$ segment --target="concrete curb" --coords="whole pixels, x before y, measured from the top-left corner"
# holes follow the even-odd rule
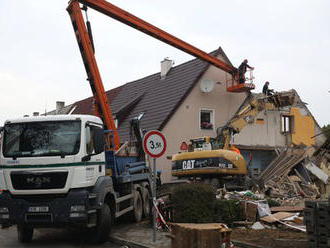
[[[116,244],[121,245],[125,245],[129,247],[130,248],[154,248],[134,241],[127,240],[122,238],[111,236],[110,239],[110,241]],[[232,240],[232,243],[242,248],[269,248],[267,247],[261,246],[253,244],[243,242],[235,240]]]
[[[231,240],[234,245],[236,246],[236,245],[243,248],[267,248],[269,247],[261,246],[257,245],[243,242],[235,240]]]
[[[110,236],[110,241],[116,244],[120,245],[124,245],[129,247],[130,248],[153,248],[140,243],[134,241],[128,240],[121,238],[113,236]]]

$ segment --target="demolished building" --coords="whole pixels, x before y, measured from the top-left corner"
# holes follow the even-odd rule
[[[122,142],[129,140],[129,121],[143,112],[144,116],[141,122],[141,128],[147,130],[158,129],[164,133],[168,142],[168,146],[165,156],[159,158],[157,163],[159,170],[162,170],[162,179],[166,182],[171,180],[171,163],[166,157],[179,152],[182,142],[188,142],[192,138],[208,136],[213,137],[217,136],[217,128],[223,126],[233,117],[248,98],[250,93],[246,92],[238,93],[227,92],[227,81],[231,75],[199,59],[195,59],[176,66],[171,62],[164,61],[170,66],[161,66],[162,71],[107,91],[107,96],[112,108]],[[276,151],[280,148],[298,144],[309,146],[317,145],[322,143],[324,136],[311,137],[320,132],[320,128],[305,104],[300,99],[296,91],[292,90],[296,96],[295,106],[282,110],[264,111],[255,118],[250,120],[250,124],[239,134],[234,138],[233,142],[241,151],[249,165],[250,175],[258,176],[276,156]],[[52,114],[93,114],[93,98],[91,97],[56,110]],[[220,46],[220,48],[210,53],[227,63],[232,64]],[[207,91],[202,87],[207,80],[212,87]]]

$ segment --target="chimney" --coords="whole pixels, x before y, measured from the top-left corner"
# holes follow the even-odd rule
[[[166,58],[162,61],[161,62],[161,79],[164,79],[169,71],[170,71],[171,67],[174,65],[174,61],[171,60],[167,58]]]
[[[56,101],[56,114],[59,114],[62,108],[64,108],[65,104],[65,102],[61,101]]]
[[[39,116],[39,112],[33,112],[33,116]]]

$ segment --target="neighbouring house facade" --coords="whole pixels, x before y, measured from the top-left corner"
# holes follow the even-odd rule
[[[161,72],[146,77],[123,85],[106,92],[118,127],[121,143],[129,139],[129,121],[140,114],[144,113],[141,123],[141,128],[147,130],[157,129],[162,131],[166,137],[168,144],[166,154],[157,160],[157,168],[162,171],[162,179],[166,182],[171,180],[171,161],[166,158],[180,151],[180,146],[183,141],[187,142],[192,138],[207,136],[215,137],[217,128],[225,125],[241,107],[250,93],[229,93],[226,89],[226,84],[231,75],[199,59],[195,59],[173,67],[171,60],[165,59],[161,64]],[[323,141],[322,135],[311,138],[320,132],[320,128],[305,105],[296,93],[297,99],[295,106],[279,111],[263,111],[239,134],[234,137],[233,143],[240,148],[247,161],[253,174],[259,173],[275,155],[275,149],[293,144],[318,145]],[[93,98],[91,97],[67,106],[61,103],[51,114],[93,114]],[[211,53],[227,63],[231,63],[223,50],[220,48]],[[206,81],[216,82],[211,89],[203,90]]]

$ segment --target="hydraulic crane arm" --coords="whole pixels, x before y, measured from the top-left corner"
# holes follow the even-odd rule
[[[208,62],[213,65],[233,75],[237,72],[236,68],[203,51],[184,41],[143,20],[120,8],[104,0],[72,0],[77,1],[106,15],[149,35],[157,39],[177,48],[198,58]]]
[[[104,124],[107,129],[112,131],[107,133],[107,149],[112,150],[118,150],[120,145],[119,137],[114,121],[111,110],[102,81],[101,76],[99,71],[94,53],[93,45],[85,25],[81,10],[78,1],[71,1],[67,9],[70,15],[74,30],[84,64],[85,68],[93,95],[95,99],[95,111],[98,116],[102,119]]]
[[[237,69],[213,56],[170,34],[139,18],[104,0],[71,0],[67,9],[70,15],[71,19],[85,67],[90,85],[95,99],[96,114],[103,119],[103,121],[107,129],[111,131],[107,142],[110,150],[116,150],[119,148],[120,142],[117,130],[113,119],[111,110],[104,88],[100,74],[94,54],[94,50],[93,43],[86,28],[79,3],[91,8],[149,35],[155,38],[179,49],[209,63],[231,74],[233,79],[237,73]],[[111,136],[111,135],[113,135],[113,141]]]

